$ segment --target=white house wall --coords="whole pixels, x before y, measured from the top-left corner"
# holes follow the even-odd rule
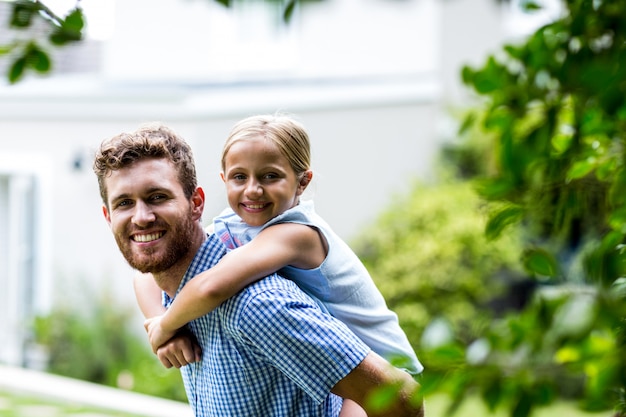
[[[106,47],[105,71],[107,78],[138,81],[155,80],[236,80],[256,78],[280,79],[287,77],[349,77],[389,75],[399,76],[431,72],[436,69],[440,52],[439,15],[441,0],[415,0],[395,1],[373,0],[329,0],[307,3],[297,8],[289,25],[282,24],[280,12],[268,7],[269,2],[234,2],[230,10],[211,0],[191,1],[177,0],[126,0],[116,2],[114,29]],[[478,26],[481,19],[479,14],[473,19]]]
[[[15,86],[0,86],[0,155],[13,161],[36,161],[41,185],[38,213],[38,293],[32,295],[37,309],[45,311],[52,303],[79,305],[108,290],[123,305],[134,306],[131,281],[132,272],[121,257],[102,214],[96,179],[91,169],[93,151],[103,139],[150,121],[163,121],[189,140],[196,156],[200,183],[207,193],[205,223],[227,204],[219,176],[221,146],[234,122],[250,114],[283,111],[297,115],[311,135],[315,180],[310,189],[318,210],[347,241],[364,229],[399,194],[405,192],[415,178],[428,178],[441,140],[442,108],[459,95],[458,65],[484,55],[503,35],[495,0],[413,0],[389,2],[378,0],[329,0],[305,6],[290,27],[271,28],[249,9],[235,10],[244,25],[236,28],[225,15],[231,13],[211,1],[153,0],[115,1],[115,28],[102,46],[102,71],[98,74],[25,81]],[[0,174],[11,167],[0,156]],[[230,32],[238,42],[224,42]],[[260,24],[258,31],[240,31]]]
[[[131,281],[132,272],[120,255],[101,211],[101,202],[96,179],[91,167],[93,152],[102,140],[121,132],[134,129],[141,123],[158,120],[166,123],[188,140],[194,150],[200,183],[205,188],[207,199],[204,221],[208,222],[226,206],[226,200],[219,174],[221,147],[232,125],[249,114],[283,111],[295,114],[310,131],[313,149],[313,167],[316,178],[311,190],[320,213],[347,239],[359,232],[386,206],[396,193],[405,191],[412,178],[428,175],[437,146],[435,138],[436,90],[431,81],[384,85],[332,86],[247,87],[224,89],[154,91],[150,89],[104,85],[97,81],[58,80],[53,84],[34,83],[13,89],[0,96],[0,152],[26,160],[36,158],[49,168],[42,193],[48,197],[38,209],[44,210],[40,245],[49,279],[38,284],[52,287],[45,298],[37,301],[41,311],[51,304],[81,306],[94,301],[92,297],[108,292],[124,306],[134,306]]]

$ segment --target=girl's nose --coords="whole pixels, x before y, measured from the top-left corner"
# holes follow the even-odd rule
[[[253,179],[251,179],[248,183],[246,187],[246,194],[249,196],[257,196],[263,194],[263,189],[261,185],[257,180]]]

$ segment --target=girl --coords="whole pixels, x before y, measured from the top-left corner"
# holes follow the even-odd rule
[[[146,320],[146,328],[154,352],[187,323],[209,312],[250,283],[277,271],[283,276],[294,281],[305,291],[321,302],[323,308],[342,321],[373,350],[396,366],[412,374],[419,374],[423,369],[399,324],[396,315],[387,308],[385,301],[363,264],[345,242],[341,240],[315,211],[311,201],[300,201],[300,197],[311,181],[309,138],[303,126],[290,117],[265,115],[248,117],[235,125],[223,148],[221,177],[225,184],[230,208],[215,219],[213,225],[214,231],[229,249],[229,253],[214,267],[196,276],[179,291],[169,309],[164,314]],[[136,278],[144,282],[135,284],[143,288],[155,285],[147,275]],[[150,291],[138,290],[138,299],[145,313],[149,301],[140,299],[139,294],[155,294]],[[341,416],[346,415],[353,405],[345,404]]]

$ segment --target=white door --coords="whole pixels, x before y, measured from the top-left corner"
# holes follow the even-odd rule
[[[34,315],[35,275],[35,263],[36,257],[34,240],[36,196],[36,182],[33,175],[21,174],[8,175],[0,173],[0,290],[4,296],[0,306],[0,334],[5,341],[0,344],[0,361],[8,364],[21,366],[25,364],[25,348],[30,336],[30,329]]]

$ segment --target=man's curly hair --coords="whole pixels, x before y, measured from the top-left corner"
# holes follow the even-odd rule
[[[159,123],[153,123],[140,126],[136,131],[128,133],[122,133],[102,142],[96,153],[93,165],[93,169],[97,177],[101,196],[104,204],[108,206],[108,193],[104,179],[114,171],[130,166],[137,161],[149,158],[164,158],[172,162],[178,171],[178,177],[186,197],[190,199],[197,186],[197,179],[195,165],[192,150],[186,141],[169,128]]]

